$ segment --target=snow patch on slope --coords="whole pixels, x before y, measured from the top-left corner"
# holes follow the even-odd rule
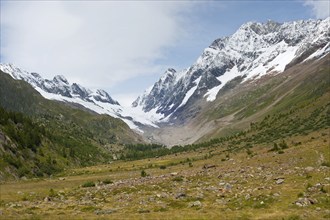
[[[193,87],[186,93],[184,98],[181,103],[178,107],[178,108],[185,105],[190,98],[194,93],[197,88],[199,83],[201,79],[201,75],[199,78],[197,78],[194,82],[196,85]]]
[[[235,66],[224,74],[219,77],[217,77],[217,81],[218,80],[222,83],[218,86],[214,87],[207,92],[204,96],[205,98],[206,96],[206,100],[211,102],[215,100],[217,95],[220,90],[225,84],[233,79],[238,76],[239,72],[236,65]]]
[[[283,72],[285,69],[286,65],[290,63],[295,57],[295,54],[298,48],[299,47],[287,47],[286,51],[280,54],[272,61],[266,66],[269,67],[273,67],[274,65],[274,70],[279,72]]]
[[[324,57],[326,54],[330,52],[330,42],[328,42],[324,47],[316,51],[303,61],[304,62],[315,58],[319,58],[319,59]]]

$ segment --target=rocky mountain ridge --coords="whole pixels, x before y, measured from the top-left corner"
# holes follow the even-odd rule
[[[99,89],[92,90],[76,83],[71,84],[63,75],[57,75],[51,80],[45,79],[38,73],[26,71],[12,64],[0,64],[0,70],[10,75],[13,79],[26,81],[46,99],[62,101],[63,102],[70,103],[76,106],[78,105],[93,111],[99,114],[106,114],[116,118],[120,118],[122,120],[132,129],[139,132],[144,132],[139,128],[142,126],[147,126],[158,127],[152,122],[159,119],[154,119],[152,114],[147,114],[143,112],[137,111],[130,108],[125,108],[119,104],[119,102],[113,99],[106,91]]]
[[[161,121],[170,121],[176,118],[180,112],[184,113],[187,106],[192,105],[198,100],[203,99],[210,102],[215,100],[218,93],[225,84],[235,79],[238,83],[257,79],[266,74],[278,74],[293,65],[310,59],[323,57],[330,52],[330,17],[323,20],[305,20],[288,22],[281,24],[273,21],[269,21],[265,23],[251,22],[244,24],[231,36],[217,39],[208,47],[192,66],[187,69],[181,71],[177,71],[173,69],[168,69],[154,86],[136,99],[131,106],[136,108],[140,108],[147,112],[153,111],[163,116]]]
[[[93,91],[82,86],[76,83],[70,84],[66,78],[62,75],[57,75],[51,80],[42,78],[39,73],[32,72],[30,73],[17,67],[12,64],[0,64],[0,69],[4,72],[8,73],[15,79],[19,80],[23,80],[29,83],[35,88],[39,88],[48,93],[59,95],[70,98],[79,98],[85,101],[90,102],[94,100],[115,105],[120,105],[118,102],[111,98],[111,96],[105,91],[101,89],[97,89]]]

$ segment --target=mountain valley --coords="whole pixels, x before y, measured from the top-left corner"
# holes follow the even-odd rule
[[[167,69],[161,78],[134,101],[131,107],[124,107],[103,89],[91,89],[67,80],[64,76],[57,75],[52,79],[43,79],[42,74],[26,71],[12,64],[0,64],[0,218],[9,219],[221,219],[330,219],[330,148],[330,17],[325,19],[296,21],[281,23],[270,21],[265,23],[249,22],[243,25],[231,36],[216,39],[191,66],[184,70]]]

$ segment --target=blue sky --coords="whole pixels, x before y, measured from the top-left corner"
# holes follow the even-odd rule
[[[242,1],[183,1],[179,2],[171,1],[143,1],[139,2],[93,1],[74,1],[66,2],[44,1],[11,2],[1,1],[1,28],[0,57],[2,63],[10,62],[29,71],[39,72],[44,78],[51,78],[58,73],[64,75],[72,82],[76,82],[91,88],[102,88],[106,90],[116,99],[124,105],[129,103],[157,80],[167,68],[172,67],[178,70],[188,67],[194,63],[203,50],[215,39],[233,34],[243,23],[250,21],[264,22],[270,19],[281,22],[313,18],[323,18],[329,16],[329,1]]]

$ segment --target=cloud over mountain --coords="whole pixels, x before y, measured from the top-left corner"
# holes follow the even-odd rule
[[[163,56],[162,49],[174,45],[176,41],[185,31],[182,25],[182,16],[191,8],[193,4],[169,2],[117,2],[109,1],[87,2],[56,2],[50,1],[38,2],[1,2],[1,56],[3,61],[19,63],[22,67],[36,71],[51,74],[58,73],[66,75],[69,79],[89,86],[108,86],[139,75],[145,75],[159,71],[155,61]]]

